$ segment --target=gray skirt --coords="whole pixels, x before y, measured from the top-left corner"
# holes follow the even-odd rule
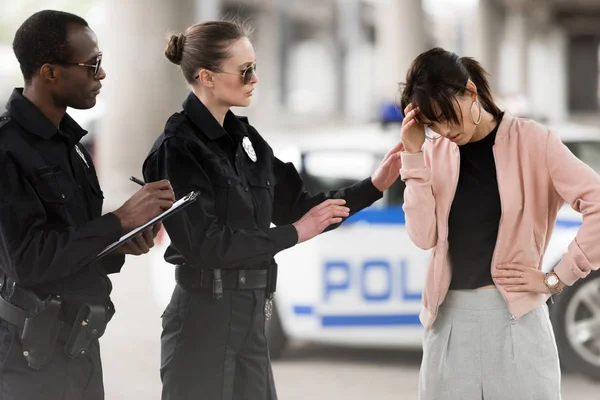
[[[450,290],[440,308],[438,316],[431,328],[425,331],[423,346],[423,357],[419,379],[419,400],[561,400],[560,390],[561,376],[557,349],[546,303],[517,320],[512,319],[501,293],[493,288],[472,290]]]

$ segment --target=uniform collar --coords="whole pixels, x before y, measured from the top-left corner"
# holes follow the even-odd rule
[[[214,140],[218,139],[228,134],[236,139],[246,135],[246,128],[230,109],[226,114],[224,121],[224,126],[221,126],[203,103],[198,98],[193,92],[190,92],[182,105],[183,109],[188,117],[209,139]]]
[[[55,126],[33,103],[23,96],[23,88],[15,88],[12,93],[6,105],[6,108],[12,119],[28,131],[45,139],[51,139],[55,134],[64,139],[72,146],[79,142],[83,136],[87,135],[87,131],[81,128],[66,112],[60,123],[60,129]]]

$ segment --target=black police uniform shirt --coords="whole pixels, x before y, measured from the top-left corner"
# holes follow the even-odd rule
[[[296,244],[299,238],[293,224],[313,207],[330,198],[344,198],[352,214],[370,205],[382,197],[382,192],[375,188],[369,178],[344,189],[312,195],[304,191],[304,185],[293,164],[282,162],[274,156],[272,149],[244,117],[237,117],[229,110],[222,127],[194,94],[190,93],[183,105],[183,112],[173,114],[167,122],[164,131],[155,142],[142,168],[146,181],[169,180],[178,199],[193,190],[201,192],[196,202],[163,222],[172,243],[165,253],[165,259],[172,264],[184,264],[203,269],[265,269],[274,264],[273,255]]]
[[[64,302],[64,317],[73,320],[78,307],[84,302],[106,304],[112,287],[107,274],[118,272],[124,263],[124,255],[109,255],[95,263],[90,263],[101,250],[122,236],[122,227],[117,217],[111,213],[101,216],[103,197],[91,157],[79,140],[87,133],[66,113],[58,128],[32,103],[22,95],[22,89],[15,89],[7,104],[0,131],[0,268],[7,278],[41,296],[62,295]]]

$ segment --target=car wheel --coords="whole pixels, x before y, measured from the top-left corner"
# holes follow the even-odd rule
[[[554,297],[554,304],[551,305],[550,314],[557,342],[561,363],[568,369],[582,374],[596,380],[600,380],[600,271],[595,271],[585,279],[580,279],[570,287],[566,287],[560,295]]]
[[[273,304],[273,309],[271,319],[267,322],[266,333],[268,344],[269,351],[271,359],[276,359],[280,358],[287,344],[288,339],[283,329],[281,322],[275,302]]]

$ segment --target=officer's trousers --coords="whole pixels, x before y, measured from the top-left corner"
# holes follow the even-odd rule
[[[493,288],[472,290],[450,290],[440,307],[438,316],[431,328],[426,330],[423,345],[423,361],[421,366],[419,386],[419,400],[560,400],[561,375],[557,350],[546,304],[541,306],[518,319],[512,319],[501,293]]]
[[[213,299],[211,290],[202,289],[191,291],[176,285],[172,298],[163,315],[163,332],[161,338],[161,377],[163,385],[162,400],[277,400],[265,333],[265,316],[264,312],[265,296],[264,290],[224,290],[223,298],[219,300]]]
[[[0,400],[104,400],[104,391],[99,344],[97,340],[93,341],[86,354],[72,359],[65,354],[63,349],[65,341],[61,339],[57,342],[52,359],[42,370],[34,370],[29,367],[24,357],[19,333],[15,327],[1,320],[0,325]]]

